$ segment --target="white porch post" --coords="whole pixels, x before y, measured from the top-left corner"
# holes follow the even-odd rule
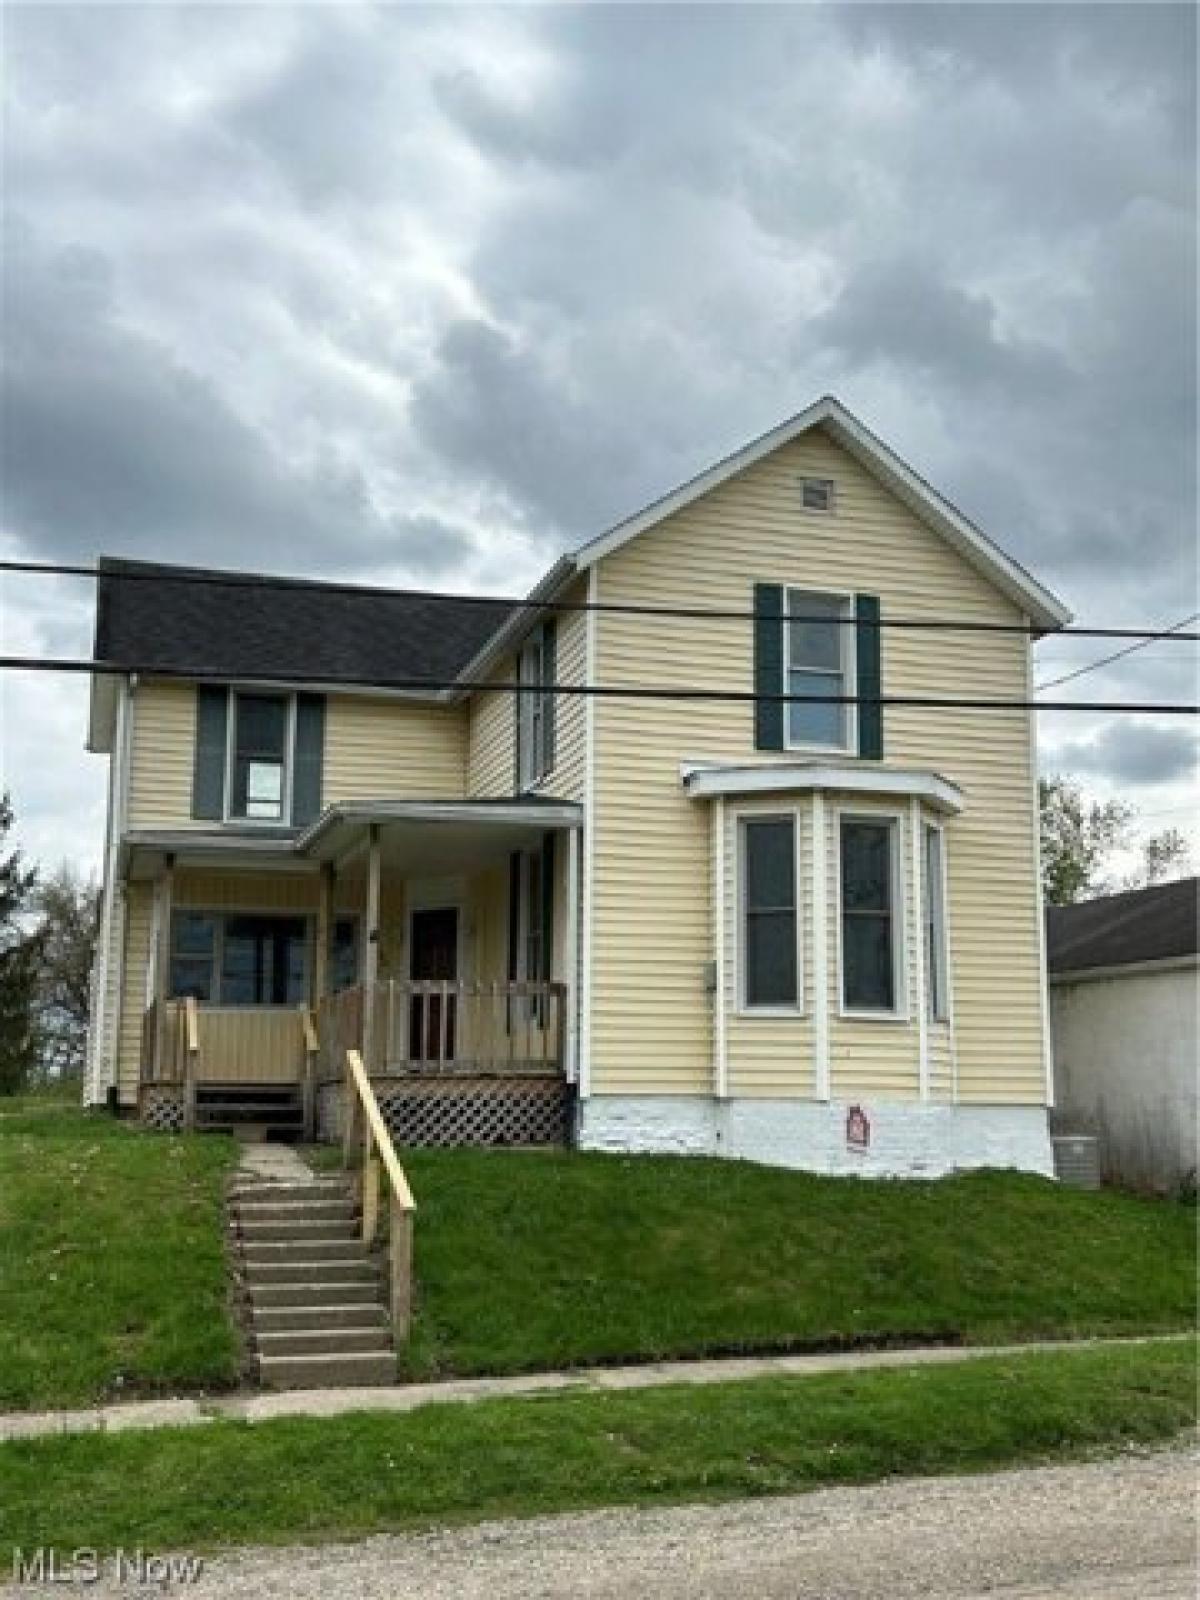
[[[579,1023],[579,927],[581,898],[579,890],[580,854],[580,837],[578,828],[570,828],[567,832],[568,853],[566,891],[566,920],[564,950],[564,977],[567,984],[567,1043],[565,1067],[566,1078],[570,1082],[577,1082],[578,1072]]]
[[[378,977],[378,961],[381,871],[380,829],[377,823],[369,826],[365,918],[365,934],[363,968],[364,1002],[362,1027],[364,1062],[369,1073],[373,1066],[375,1007],[375,993]]]

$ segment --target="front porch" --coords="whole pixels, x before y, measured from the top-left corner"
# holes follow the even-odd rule
[[[571,1134],[576,1021],[574,1009],[579,861],[576,808],[556,802],[459,802],[441,807],[366,802],[332,809],[301,839],[268,846],[268,872],[262,842],[172,837],[134,841],[130,877],[153,885],[153,935],[147,942],[135,1104],[144,1123],[160,1128],[252,1126],[268,1135],[332,1139],[339,1136],[346,1053],[359,1050],[394,1139],[406,1145],[566,1143]]]

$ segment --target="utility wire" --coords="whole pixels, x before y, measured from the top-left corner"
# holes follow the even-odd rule
[[[938,709],[1082,711],[1110,713],[1128,712],[1173,715],[1200,715],[1200,705],[1157,703],[1038,701],[1021,698],[969,699],[955,696],[855,695],[798,695],[790,692],[640,684],[574,684],[478,679],[389,678],[265,672],[233,673],[226,670],[165,667],[153,664],[111,663],[84,659],[0,656],[0,670],[125,675],[139,672],[158,679],[228,682],[232,677],[253,684],[318,687],[337,690],[387,689],[400,693],[425,694],[447,691],[609,698],[629,700],[823,704]]]
[[[1158,633],[1134,643],[1122,649],[1079,667],[1071,671],[1035,685],[1034,692],[1039,693],[1047,689],[1058,686],[1118,661],[1152,644],[1180,635],[1179,631],[1200,618],[1200,612],[1192,614]]]
[[[1013,634],[1038,637],[1050,633],[1080,637],[1147,640],[1163,637],[1161,630],[1070,625],[1055,630],[1031,623],[1012,623],[966,618],[885,616],[867,621],[851,615],[833,617],[788,613],[783,617],[773,611],[661,605],[616,601],[578,601],[393,589],[264,575],[207,572],[184,569],[110,570],[82,564],[46,563],[7,559],[0,561],[0,572],[30,575],[81,577],[106,583],[151,582],[234,589],[285,589],[295,592],[370,598],[400,595],[419,600],[496,608],[503,607],[535,617],[555,613],[599,613],[703,621],[786,621],[855,627]],[[1174,631],[1168,637],[1184,642],[1200,642],[1200,633]]]

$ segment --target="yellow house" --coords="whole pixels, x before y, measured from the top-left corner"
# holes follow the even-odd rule
[[[398,1142],[574,1142],[586,1148],[716,1153],[832,1172],[934,1174],[984,1164],[1052,1171],[1046,1112],[1050,1095],[1030,675],[1032,638],[1069,620],[1063,606],[830,397],[558,562],[522,605],[104,560],[99,588],[89,747],[111,757],[106,869],[87,1092],[162,1125],[337,1126],[343,1052],[359,1045]],[[184,1004],[195,1000],[200,1045],[185,1073]]]

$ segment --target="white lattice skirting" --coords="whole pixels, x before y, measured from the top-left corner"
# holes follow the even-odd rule
[[[571,1108],[569,1087],[560,1079],[533,1074],[528,1077],[469,1077],[417,1079],[372,1078],[372,1085],[390,1133],[398,1145],[435,1147],[560,1146],[568,1142]],[[318,1137],[333,1142],[341,1136],[343,1088],[338,1082],[321,1085],[317,1100]]]

